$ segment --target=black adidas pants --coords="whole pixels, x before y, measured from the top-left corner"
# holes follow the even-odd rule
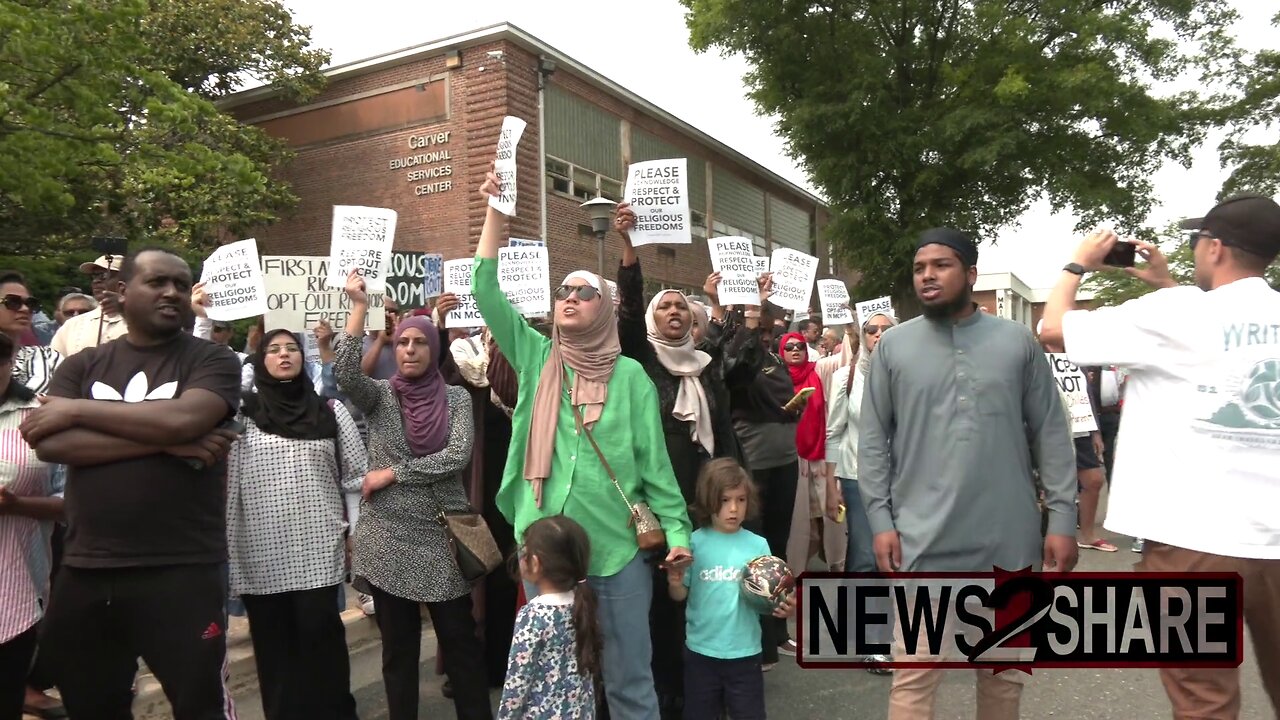
[[[224,612],[225,589],[219,564],[107,569],[88,569],[64,566],[54,587],[41,644],[68,712],[76,720],[130,720],[133,684],[140,657],[159,681],[172,707],[174,720],[225,720],[236,717],[224,681],[226,643]]]

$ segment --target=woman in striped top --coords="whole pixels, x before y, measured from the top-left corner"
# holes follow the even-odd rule
[[[33,313],[40,303],[30,294],[23,276],[15,271],[0,271],[0,333],[9,337],[17,345],[20,337],[31,330]],[[48,347],[36,345],[18,347],[10,373],[17,381],[37,394],[44,394],[61,359],[60,354]]]
[[[36,648],[36,627],[46,603],[50,576],[50,554],[49,539],[53,521],[62,517],[62,499],[55,496],[50,466],[40,460],[19,434],[19,425],[39,404],[32,390],[12,380],[12,367],[16,344],[9,336],[0,333],[0,718],[21,717],[27,674]]]

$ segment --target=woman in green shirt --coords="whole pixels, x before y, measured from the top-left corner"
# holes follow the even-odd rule
[[[498,246],[504,232],[504,216],[489,206],[476,255],[471,292],[497,344],[518,374],[518,398],[512,419],[513,430],[503,482],[496,499],[498,507],[512,523],[518,540],[538,518],[564,513],[586,529],[592,546],[587,580],[599,596],[599,618],[604,637],[602,672],[610,715],[616,720],[657,720],[658,706],[650,664],[649,610],[653,575],[639,550],[629,508],[575,417],[574,401],[627,499],[632,503],[647,502],[660,521],[670,549],[665,564],[688,563],[691,522],[667,454],[656,389],[639,363],[620,355],[615,313],[608,285],[595,273],[573,272],[556,291],[550,340],[527,325],[499,288],[497,272]],[[491,171],[479,191],[486,198],[497,195],[499,180]],[[532,598],[537,590],[526,584],[526,593]]]

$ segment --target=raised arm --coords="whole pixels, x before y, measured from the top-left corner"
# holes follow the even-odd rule
[[[637,258],[629,265],[624,261],[618,269],[617,281],[619,300],[617,322],[621,354],[636,360],[643,365],[653,357],[654,351],[649,341],[645,315],[647,310],[643,295],[643,274]]]
[[[362,356],[362,340],[368,307],[368,300],[363,279],[354,270],[348,278],[345,291],[351,300],[351,312],[344,332],[338,341],[334,361],[334,374],[340,390],[363,412],[367,414],[377,405],[380,395],[379,383],[364,373],[361,366]]]
[[[395,482],[410,484],[428,484],[452,478],[470,462],[474,440],[472,402],[469,394],[463,388],[451,387],[449,393],[450,432],[446,447],[435,454],[412,458],[392,466]]]
[[[473,270],[472,293],[480,313],[485,320],[495,341],[517,371],[536,370],[532,365],[540,365],[546,359],[541,350],[550,342],[525,322],[503,293],[498,283],[497,266],[498,247],[504,233],[505,215],[488,205],[488,197],[497,195],[500,182],[491,167],[479,192],[485,201],[486,213]]]

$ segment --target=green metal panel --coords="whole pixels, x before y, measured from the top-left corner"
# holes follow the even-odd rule
[[[721,167],[715,166],[713,172],[714,220],[762,236],[766,233],[764,214],[764,192]]]
[[[691,205],[692,209],[702,212],[706,211],[706,161],[649,133],[633,127],[631,134],[631,161],[636,162],[683,157],[688,159],[688,180]]]
[[[546,153],[584,168],[619,180],[623,178],[620,126],[620,119],[552,83],[545,92]]]
[[[773,242],[807,253],[811,253],[811,218],[807,211],[778,198],[769,196],[770,222]]]

